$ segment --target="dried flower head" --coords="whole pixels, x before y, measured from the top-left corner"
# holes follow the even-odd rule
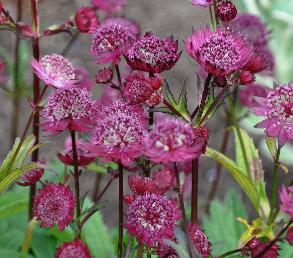
[[[178,119],[167,117],[156,122],[153,129],[146,138],[145,143],[146,149],[145,153],[152,161],[157,162],[167,163],[172,162],[178,162],[193,159],[199,156],[203,152],[205,147],[202,142],[198,142],[198,140],[193,129],[190,124]]]
[[[166,70],[170,70],[175,64],[179,58],[182,52],[178,52],[178,41],[174,41],[172,36],[165,39],[161,39],[157,36],[151,33],[147,33],[144,35],[137,39],[132,45],[125,53],[125,57],[127,62],[133,70],[138,70],[148,72],[153,74],[156,73],[160,73]]]
[[[113,13],[121,10],[126,3],[126,0],[92,0],[92,4],[100,10],[107,12],[109,15]]]
[[[202,67],[205,71],[212,74],[216,76],[224,76],[229,75],[239,70],[252,58],[254,54],[251,48],[247,44],[245,40],[240,36],[229,31],[219,28],[215,31],[213,31],[209,28],[205,28],[198,31],[194,32],[192,36],[185,39],[185,45],[186,49],[190,56],[196,60]]]
[[[103,68],[99,70],[98,71],[95,78],[96,78],[96,83],[101,84],[106,84],[112,81],[113,77],[113,71],[111,67],[106,67],[104,68]]]
[[[97,26],[98,26],[98,18],[96,14],[95,8],[89,6],[87,7],[80,7],[77,11],[75,15],[75,23],[79,31],[83,33],[87,33],[91,31],[95,31]]]
[[[76,240],[62,244],[56,251],[55,258],[92,258],[92,256],[91,256],[87,246],[79,239],[76,239]]]
[[[210,254],[211,245],[207,237],[200,228],[197,224],[190,223],[188,226],[188,234],[190,238],[192,243],[196,249],[199,254],[200,254],[202,258],[206,258],[210,256],[211,252]]]
[[[125,83],[123,89],[123,94],[128,102],[132,104],[141,104],[143,103],[150,98],[154,90],[153,91],[152,83],[151,79],[147,78],[143,73],[139,73],[135,72],[137,73],[132,73],[126,78]]]
[[[83,88],[69,88],[65,89],[60,89],[52,92],[49,96],[42,112],[42,116],[44,121],[42,125],[43,129],[48,132],[57,133],[67,129],[77,131],[87,131],[93,123],[93,117],[96,111],[96,107],[95,102],[91,100],[91,93]]]
[[[281,210],[286,213],[290,215],[293,220],[293,186],[289,186],[289,187],[282,186],[282,187],[279,193],[280,205]]]
[[[76,82],[75,69],[70,61],[65,58],[61,55],[55,54],[47,55],[41,58],[40,62],[34,59],[31,62],[34,72],[46,85],[53,86],[57,88],[64,88],[73,87]]]
[[[97,123],[92,133],[91,141],[92,145],[92,151],[98,155],[108,159],[119,159],[124,164],[128,164],[133,161],[133,159],[141,155],[143,150],[143,140],[147,131],[146,120],[141,107],[134,105],[130,105],[122,100],[119,100],[107,106],[102,107],[97,117]]]
[[[34,214],[41,223],[41,227],[52,227],[58,224],[59,230],[63,230],[73,219],[75,204],[75,200],[73,195],[68,186],[67,187],[61,184],[56,185],[52,183],[39,190],[35,200],[34,210]]]
[[[135,236],[139,243],[143,243],[151,247],[156,247],[159,243],[163,243],[163,239],[173,239],[174,235],[174,229],[175,225],[180,218],[179,210],[176,206],[176,200],[170,200],[163,196],[154,194],[150,194],[146,194],[138,197],[129,205],[127,215],[127,221],[125,227],[130,235]]]
[[[92,41],[91,50],[91,54],[95,57],[97,57],[97,62],[101,64],[105,63],[109,63],[118,64],[123,51],[125,51],[136,38],[138,32],[138,28],[136,24],[126,19],[118,17],[106,19],[97,29],[93,34]]]
[[[256,115],[265,117],[265,120],[257,124],[256,127],[266,129],[266,134],[270,137],[275,137],[279,139],[279,144],[283,145],[288,140],[293,141],[293,83],[278,86],[273,89],[269,90],[267,96],[262,98],[261,97],[257,99],[258,105],[252,109]]]

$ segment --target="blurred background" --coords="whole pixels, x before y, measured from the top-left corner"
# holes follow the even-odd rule
[[[208,8],[200,8],[192,6],[189,0],[128,0],[128,5],[122,10],[122,15],[137,22],[140,26],[143,33],[149,31],[164,37],[172,35],[179,40],[179,48],[184,50],[183,39],[192,32],[192,28],[196,29],[204,26],[210,22]],[[239,12],[249,12],[259,16],[268,26],[271,32],[269,45],[276,58],[276,71],[274,77],[260,77],[256,79],[259,83],[272,87],[273,82],[286,83],[293,80],[293,1],[283,0],[239,0],[235,1],[239,8]],[[0,162],[5,157],[10,148],[15,135],[20,135],[28,118],[30,108],[25,97],[32,94],[32,71],[29,63],[31,56],[31,42],[23,39],[20,43],[24,70],[17,94],[18,98],[0,89],[0,140],[1,144],[0,153]],[[181,57],[173,69],[163,74],[174,92],[178,93],[185,80],[188,92],[188,105],[192,111],[197,104],[196,79],[196,63],[189,58],[188,54],[184,51]],[[53,24],[63,24],[79,7],[88,5],[90,1],[56,0],[42,0],[40,10],[41,28],[43,29]],[[67,56],[75,66],[83,67],[89,70],[92,80],[99,66],[94,63],[89,54],[90,42],[90,35],[82,34],[76,39],[67,53]],[[272,161],[266,149],[263,131],[251,128],[255,122],[255,117],[251,116],[243,120],[241,126],[245,127],[252,135],[263,159],[263,164],[265,171],[265,177],[269,180],[272,173]],[[208,191],[215,173],[216,162],[202,158],[200,174],[200,211],[204,212]],[[62,33],[44,38],[40,41],[41,56],[53,53],[61,53],[71,39],[70,34]],[[118,187],[114,182],[103,199],[105,207],[103,211],[106,224],[112,225],[117,223],[116,209],[117,205]],[[47,143],[40,151],[40,157],[44,157],[48,161],[56,159],[56,153],[62,151],[65,135],[61,134],[53,138],[41,133],[41,141]],[[224,115],[220,111],[217,116],[212,118],[208,125],[210,132],[210,140],[209,145],[216,149],[220,149],[224,127]],[[14,54],[15,34],[5,31],[0,31],[0,56],[12,67]],[[222,199],[228,188],[235,188],[240,191],[237,185],[227,172],[222,171],[217,196]],[[84,192],[93,189],[96,175],[88,173],[82,176],[81,183]],[[292,169],[293,161],[293,147],[288,144],[282,154],[281,160]],[[31,24],[30,1],[22,0],[22,21]],[[16,17],[16,0],[4,0],[2,2],[6,9],[10,9],[11,16]],[[228,155],[234,158],[234,139],[231,135],[228,146]],[[279,183],[291,181],[293,176],[282,173],[282,178]],[[102,175],[100,186],[104,185],[108,179],[107,175]],[[10,78],[7,87],[13,88],[15,82]],[[94,88],[97,96],[100,92],[99,85]]]

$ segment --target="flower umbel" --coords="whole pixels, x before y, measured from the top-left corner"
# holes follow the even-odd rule
[[[281,145],[285,144],[287,140],[292,141],[293,139],[293,84],[280,85],[269,91],[266,97],[260,97],[256,100],[259,104],[253,108],[254,112],[256,115],[265,117],[265,120],[257,124],[256,127],[266,129],[266,134],[270,137],[274,137],[278,138],[280,146]]]
[[[69,61],[61,55],[55,54],[47,55],[41,58],[40,62],[34,59],[33,59],[31,63],[35,74],[47,85],[52,86],[58,88],[66,88],[74,86],[76,82],[75,69],[70,61]]]
[[[80,239],[79,239],[74,240],[74,241],[62,244],[57,250],[55,256],[55,258],[92,258],[89,251],[87,247]]]
[[[293,186],[289,186],[289,187],[282,186],[282,187],[279,193],[280,203],[280,207],[282,211],[290,215],[293,220]]]
[[[34,210],[34,214],[41,223],[41,227],[52,227],[57,224],[61,232],[73,219],[75,204],[75,200],[73,195],[68,186],[67,187],[61,184],[56,185],[51,183],[40,190],[37,195],[35,201]]]

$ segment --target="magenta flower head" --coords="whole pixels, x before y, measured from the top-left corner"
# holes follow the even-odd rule
[[[261,254],[263,250],[267,248],[267,246],[271,244],[271,242],[269,241],[262,243],[261,243],[259,239],[252,238],[248,243],[247,243],[243,249],[244,252],[242,253],[246,254],[247,252],[248,256],[250,252],[250,257],[253,258],[259,257],[259,254]],[[279,257],[278,250],[280,250],[279,246],[275,244],[274,244],[264,253],[263,253],[261,257],[264,258],[275,258]]]
[[[123,94],[128,102],[132,104],[141,104],[143,103],[150,98],[154,90],[152,86],[152,80],[144,75],[143,73],[133,72],[135,73],[132,73],[126,78],[125,83],[123,89]]]
[[[57,224],[61,232],[73,219],[75,204],[75,199],[73,195],[68,186],[67,187],[61,184],[56,185],[52,183],[39,190],[37,197],[36,195],[34,210],[34,214],[41,223],[41,227],[48,227],[50,228]]]
[[[95,78],[96,78],[96,83],[99,84],[106,84],[112,81],[113,77],[113,69],[110,67],[106,67],[104,68],[103,68],[99,70],[98,71]]]
[[[174,41],[172,36],[165,39],[161,39],[151,33],[147,33],[144,35],[137,39],[128,50],[124,54],[126,60],[130,67],[134,70],[138,70],[151,73],[160,73],[166,70],[170,70],[175,64],[179,58],[182,52],[178,52],[178,41]]]
[[[154,173],[153,174],[153,181],[160,194],[163,194],[167,192],[173,188],[176,184],[176,179],[175,172],[173,169],[166,167],[163,168],[163,169]]]
[[[154,180],[148,177],[145,177],[137,175],[130,175],[128,178],[128,184],[132,192],[136,195],[143,195],[147,193],[153,193],[157,194],[159,192],[155,184]]]
[[[255,97],[264,97],[264,99],[267,95],[267,88],[261,85],[257,84],[253,84],[244,87],[240,90],[239,94],[239,98],[241,105],[245,106],[243,107],[248,107],[250,108],[258,105],[257,100],[256,102]]]
[[[129,205],[127,215],[127,221],[125,227],[131,236],[135,236],[138,242],[145,244],[150,247],[156,247],[166,239],[173,239],[174,235],[174,229],[175,225],[180,218],[180,214],[179,210],[176,206],[176,200],[170,200],[165,197],[161,195],[151,194],[148,193],[138,197]]]
[[[44,173],[44,167],[41,166],[44,165],[44,161],[41,161],[40,163],[40,167],[29,171],[21,176],[17,182],[16,183],[21,186],[29,186],[34,184],[38,182],[43,175]]]
[[[266,134],[270,137],[274,137],[278,138],[280,145],[284,145],[288,140],[291,141],[293,140],[293,83],[288,83],[290,84],[281,85],[269,90],[267,96],[262,98],[257,98],[258,105],[253,108],[254,112],[257,116],[262,116],[266,118],[254,127],[261,128],[266,128]]]
[[[35,74],[47,85],[52,86],[58,88],[66,88],[73,87],[76,82],[75,69],[70,61],[65,58],[61,55],[55,54],[47,55],[41,58],[39,62],[37,60],[33,59],[31,63]]]
[[[252,49],[248,46],[246,42],[242,37],[227,30],[223,30],[222,28],[218,28],[216,31],[212,31],[209,27],[198,31],[194,32],[192,36],[185,38],[185,46],[187,51],[192,58],[196,60],[207,73],[211,73],[215,76],[226,76],[231,74],[239,70],[252,58],[254,54]]]
[[[253,44],[253,46],[257,48],[266,46],[266,45],[268,41],[268,37],[269,33],[266,26],[261,20],[259,17],[251,14],[245,13],[246,14],[241,14],[236,17],[229,25],[233,31],[241,33],[244,36]]]
[[[156,122],[154,127],[151,131],[146,138],[145,143],[146,148],[145,153],[153,162],[169,163],[170,162],[178,162],[193,159],[199,156],[204,150],[203,142],[198,142],[198,140],[191,125],[179,119],[166,117]]]
[[[83,88],[68,88],[54,91],[50,94],[48,98],[44,108],[42,111],[43,122],[42,125],[44,131],[50,132],[54,134],[59,133],[67,129],[71,131],[88,131],[91,125],[93,125],[93,117],[96,111],[96,103],[91,100],[91,93]]]
[[[85,144],[82,140],[78,139],[77,139],[76,143],[78,160],[78,166],[83,167],[81,166],[86,166],[93,162],[95,159],[95,155],[89,151]],[[70,165],[72,166],[74,165],[72,149],[72,142],[70,137],[68,137],[65,142],[64,146],[64,150],[62,153],[58,153],[57,157],[60,161],[66,165]]]
[[[92,5],[93,5],[98,8],[98,9],[106,12],[110,15],[115,12],[120,11],[126,3],[126,0],[92,0]]]
[[[290,215],[293,220],[293,186],[289,186],[289,187],[282,186],[282,187],[279,193],[280,205],[281,210],[286,213]]]
[[[213,0],[192,0],[192,4],[196,6],[206,7],[210,6],[213,2]]]
[[[123,164],[127,165],[142,154],[144,146],[143,141],[147,131],[146,118],[141,107],[134,105],[130,105],[122,100],[118,100],[110,105],[102,107],[96,119],[97,123],[92,132],[91,143],[91,150],[99,156],[106,158],[108,160],[120,160]]]
[[[89,6],[87,7],[80,7],[77,11],[75,15],[75,23],[79,31],[83,33],[87,33],[91,31],[95,31],[97,26],[98,26],[98,17],[97,17],[95,8]]]
[[[227,0],[217,3],[216,12],[216,14],[222,22],[229,22],[235,18],[237,14],[237,9],[235,5],[230,1],[228,0]]]
[[[119,17],[115,17],[106,19],[97,29],[93,34],[91,48],[91,55],[97,58],[97,62],[101,64],[106,63],[118,64],[121,60],[120,57],[123,53],[137,37],[138,29],[137,25],[133,22],[123,18]]]
[[[206,258],[210,256],[211,254],[210,252],[211,246],[210,242],[209,242],[207,237],[197,224],[190,223],[188,226],[188,234],[191,241],[193,245],[202,258]]]
[[[55,256],[55,258],[92,258],[92,256],[91,256],[87,246],[79,239],[76,239],[76,240],[62,244],[57,250]]]

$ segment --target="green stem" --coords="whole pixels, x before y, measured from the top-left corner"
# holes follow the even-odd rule
[[[229,256],[233,254],[235,254],[242,251],[240,250],[242,249],[237,249],[230,251],[223,254],[215,258],[223,258]]]
[[[21,253],[20,258],[24,258],[25,256],[25,254],[27,254],[29,250],[31,242],[34,229],[37,224],[37,221],[34,217],[28,224],[25,233],[25,235],[23,243],[21,247]]]

